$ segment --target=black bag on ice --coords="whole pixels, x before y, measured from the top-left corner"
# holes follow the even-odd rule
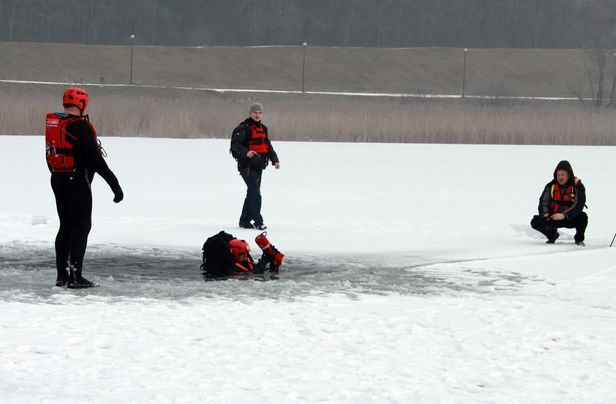
[[[233,236],[221,230],[219,233],[208,238],[205,242],[202,249],[203,253],[201,269],[206,275],[214,277],[223,276],[227,275],[230,268],[233,268],[235,262],[232,254],[229,248],[229,241],[235,238]]]

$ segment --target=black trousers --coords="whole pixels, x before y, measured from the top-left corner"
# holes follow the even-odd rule
[[[554,238],[558,228],[576,228],[576,233],[574,238],[577,243],[585,240],[585,232],[588,222],[588,217],[585,212],[581,212],[577,217],[571,220],[564,220],[556,221],[549,219],[549,220],[541,216],[535,215],[531,221],[531,227],[545,235],[548,238]]]
[[[239,172],[247,187],[247,191],[239,221],[241,225],[246,225],[253,221],[255,225],[263,225],[263,218],[261,214],[262,198],[260,190],[263,170],[258,169],[248,168],[244,168]]]
[[[84,173],[53,173],[51,177],[51,184],[55,197],[57,210],[60,222],[60,227],[55,240],[56,264],[58,271],[64,271],[69,263],[77,269],[82,269],[83,260],[87,245],[88,236],[91,228],[92,196],[90,185]]]

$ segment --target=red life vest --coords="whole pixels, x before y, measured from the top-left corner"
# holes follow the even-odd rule
[[[267,141],[267,135],[263,126],[259,125],[249,124],[250,132],[250,138],[248,142],[248,149],[257,153],[261,154],[265,154],[269,153],[269,145]]]
[[[252,260],[249,254],[250,248],[249,244],[246,241],[237,239],[233,239],[229,240],[228,245],[231,252],[235,261],[234,266],[244,272],[249,272],[253,270]]]
[[[237,268],[243,271],[244,272],[249,272],[253,270],[253,266],[251,262],[249,261],[248,261],[241,263],[237,262],[233,265]]]
[[[551,194],[550,208],[551,208],[553,214],[559,213],[562,204],[565,210],[569,209],[573,204],[575,200],[575,187],[572,185],[567,186],[564,194],[561,194],[560,187],[561,186],[558,183],[552,184],[550,192]],[[575,177],[575,185],[580,181]]]
[[[96,132],[94,128],[85,117],[79,117],[58,113],[51,112],[46,114],[46,129],[45,133],[46,149],[46,158],[48,166],[51,172],[71,172],[75,170],[74,145],[67,140],[67,136],[76,141],[76,138],[65,130],[67,125],[78,120],[85,120],[91,128],[95,141],[96,139]]]

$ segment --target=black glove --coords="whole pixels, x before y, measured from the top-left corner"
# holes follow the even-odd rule
[[[253,273],[256,274],[263,274],[266,270],[268,263],[270,266],[270,272],[271,270],[271,259],[265,254],[263,254],[259,260],[253,267]]]
[[[124,197],[123,191],[121,187],[118,185],[117,187],[113,189],[114,197],[113,202],[118,203],[122,201]]]

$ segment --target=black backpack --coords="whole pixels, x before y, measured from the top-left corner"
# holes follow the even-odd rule
[[[201,265],[201,269],[207,276],[216,277],[228,275],[229,271],[233,268],[235,262],[232,254],[229,248],[229,241],[235,238],[231,235],[221,230],[219,233],[208,238],[203,245],[203,264]]]
[[[240,167],[250,167],[251,169],[262,170],[266,168],[268,164],[268,159],[267,155],[261,155],[257,154],[250,158],[245,155],[238,154],[230,147],[229,151],[232,156],[238,163]],[[247,126],[243,123],[242,123],[233,130],[231,138],[231,146],[233,143],[233,138],[238,132],[247,130]]]
[[[246,130],[246,126],[242,123],[239,125],[233,130],[231,138],[231,144],[233,141],[233,136],[238,132]],[[230,152],[233,158],[239,161],[243,161],[246,160],[246,156],[238,155],[230,146]]]

